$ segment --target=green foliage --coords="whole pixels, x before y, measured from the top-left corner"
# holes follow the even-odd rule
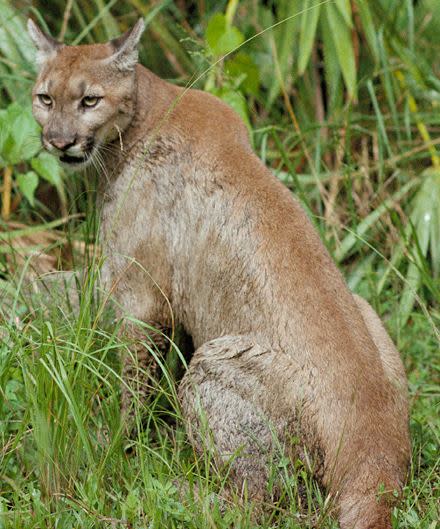
[[[227,61],[225,65],[225,71],[238,85],[245,94],[255,96],[258,94],[259,84],[259,68],[249,55],[243,52],[238,52],[234,57]]]
[[[299,74],[303,75],[309,62],[315,42],[316,33],[321,7],[321,3],[314,6],[312,0],[306,0],[304,3],[304,12],[301,18],[301,24],[299,40],[298,67]]]
[[[32,206],[36,205],[34,200],[35,192],[38,186],[39,176],[33,171],[29,171],[26,173],[19,173],[17,176],[17,184],[19,189]]]
[[[328,37],[332,44],[329,43],[330,51],[324,51],[324,53],[331,53],[336,55],[336,59],[348,91],[348,93],[351,98],[355,97],[357,88],[356,81],[356,70],[354,52],[351,31],[352,31],[351,8],[349,0],[335,0],[335,2],[325,4],[324,8],[323,23],[328,25]]]
[[[60,189],[62,188],[62,184],[60,167],[55,157],[44,151],[43,151],[37,157],[32,159],[31,164],[33,169],[38,172],[40,176],[56,187]]]
[[[415,243],[412,248],[412,253],[407,272],[407,280],[401,297],[400,308],[402,319],[406,322],[409,317],[418,293],[423,282],[422,279],[423,275],[427,276],[425,283],[427,287],[432,289],[435,298],[440,300],[440,283],[433,278],[439,278],[440,254],[440,169],[428,169],[422,174],[423,182],[418,192],[412,201],[409,227]],[[430,271],[427,261],[429,251],[432,262],[433,279],[429,277]],[[394,266],[398,264],[394,258]]]
[[[15,180],[18,189],[29,202],[31,206],[35,205],[35,194],[40,177],[56,187],[61,194],[63,193],[63,185],[60,166],[55,158],[46,152],[40,152],[41,148],[39,137],[40,129],[32,115],[31,107],[16,103],[11,103],[6,109],[0,110],[0,169],[13,165]],[[22,171],[30,165],[34,171]]]
[[[221,14],[217,13],[210,20],[207,27],[205,35],[206,40],[214,56],[220,57],[233,51],[240,46],[244,40],[243,34],[235,27],[228,24],[225,16]]]
[[[32,110],[28,107],[23,107],[16,103],[12,103],[6,110],[0,110],[0,163],[2,166],[11,165],[15,165],[23,161],[27,161],[34,157],[40,149],[38,140],[39,128],[32,115]]]

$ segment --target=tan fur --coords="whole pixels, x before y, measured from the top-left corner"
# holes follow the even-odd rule
[[[94,138],[105,146],[93,152],[93,157],[102,156],[105,164],[102,179],[102,234],[107,256],[103,276],[123,312],[167,328],[178,321],[192,337],[197,350],[180,391],[189,431],[197,448],[201,446],[193,429],[199,424],[197,403],[202,404],[219,453],[230,452],[242,445],[254,458],[238,459],[234,473],[237,483],[246,482],[254,498],[265,496],[266,455],[272,446],[266,425],[273,424],[277,435],[286,440],[294,431],[301,440],[294,453],[304,453],[303,446],[314,459],[315,473],[338,501],[342,529],[390,529],[391,492],[378,501],[376,494],[381,483],[387,491],[401,490],[410,453],[408,436],[406,382],[401,360],[377,315],[365,301],[352,295],[299,204],[252,152],[244,125],[230,108],[211,95],[195,90],[185,91],[160,79],[140,65],[130,70],[135,38],[127,36],[129,45],[122,43],[58,48],[44,62],[34,90],[34,113],[43,127],[43,139],[46,146],[48,132]],[[78,111],[78,100],[90,84],[103,91],[104,97],[99,106],[86,117]],[[56,101],[52,112],[40,108],[36,94],[45,88]],[[259,447],[244,432],[261,433]]]

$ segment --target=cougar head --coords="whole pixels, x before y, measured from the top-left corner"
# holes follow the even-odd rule
[[[62,44],[45,34],[30,18],[28,24],[29,34],[37,48],[36,58],[39,68],[39,72],[32,94],[34,116],[42,128],[41,137],[44,148],[59,158],[62,163],[75,168],[83,167],[92,161],[101,146],[117,137],[127,126],[133,118],[136,101],[136,78],[135,69],[138,58],[137,46],[145,24],[141,18],[133,28],[118,38],[104,44],[71,46]]]

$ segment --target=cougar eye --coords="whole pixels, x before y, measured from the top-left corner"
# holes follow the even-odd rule
[[[45,94],[38,94],[39,101],[45,106],[50,107],[52,104],[52,99],[49,95]]]
[[[90,108],[95,107],[102,98],[97,96],[84,96],[82,100],[82,106]]]

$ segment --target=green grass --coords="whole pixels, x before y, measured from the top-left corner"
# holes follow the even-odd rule
[[[394,529],[439,529],[440,470],[439,377],[440,277],[440,172],[437,151],[439,125],[440,13],[436,0],[407,1],[401,10],[395,0],[370,3],[358,1],[351,44],[346,40],[350,13],[321,5],[319,19],[299,12],[310,3],[279,0],[272,9],[261,2],[194,2],[193,9],[177,2],[116,2],[74,0],[66,29],[68,43],[79,37],[86,43],[113,37],[142,14],[149,26],[141,47],[141,61],[171,81],[186,85],[199,76],[196,86],[208,89],[228,101],[248,122],[255,151],[274,172],[299,197],[352,289],[367,298],[379,313],[402,354],[409,380],[413,458],[401,505],[393,513]],[[23,223],[20,233],[1,223],[0,244],[0,528],[248,528],[336,528],[330,500],[298,461],[289,462],[279,454],[272,473],[284,475],[283,497],[257,522],[252,521],[253,505],[248,502],[221,500],[229,468],[216,468],[208,451],[198,459],[187,442],[175,393],[183,368],[177,346],[169,353],[149,402],[137,402],[137,418],[144,416],[143,426],[133,438],[128,437],[119,406],[121,388],[120,359],[130,348],[120,335],[109,301],[95,292],[99,267],[78,245],[95,242],[93,178],[58,178],[55,199],[44,176],[33,204],[21,195],[17,176],[31,168],[24,158],[13,162],[12,219]],[[0,97],[3,107],[14,101],[25,108],[35,71],[23,31],[26,11],[38,19],[42,13],[54,35],[59,35],[67,3],[54,0],[50,12],[43,12],[42,3],[0,1]],[[87,282],[80,284],[80,310],[75,312],[63,296],[38,296],[27,288],[22,263],[45,269],[47,261],[21,259],[17,243],[24,240],[49,255],[54,268],[89,267]],[[356,63],[336,49],[327,24],[339,24],[348,48],[352,45]],[[279,22],[239,50],[247,56],[220,58],[230,42],[240,42]],[[227,15],[216,19],[223,32],[207,31],[215,13]],[[4,167],[0,133],[0,171]],[[67,213],[73,216],[68,222],[59,218]],[[217,37],[228,34],[221,47]]]

